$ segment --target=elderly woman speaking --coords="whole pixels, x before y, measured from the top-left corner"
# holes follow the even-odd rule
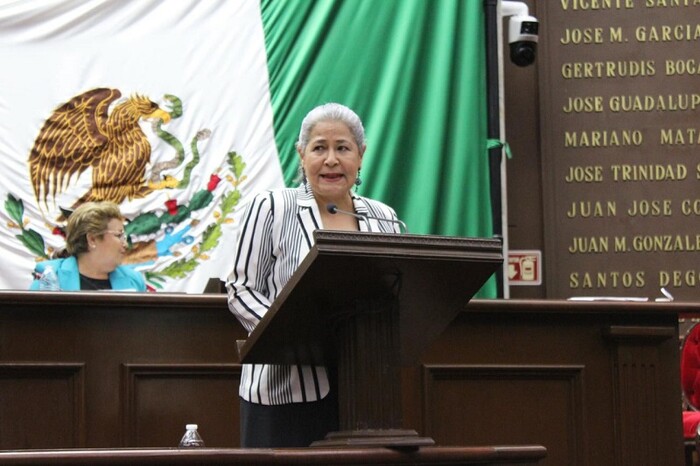
[[[357,195],[351,189],[360,183],[360,171],[366,146],[363,126],[359,117],[347,107],[334,102],[313,108],[304,118],[296,146],[301,162],[302,181],[299,187],[264,192],[257,195],[247,207],[243,221],[232,272],[227,282],[229,307],[248,332],[252,332],[314,244],[313,231],[317,229],[388,232],[398,232],[398,219],[393,209],[381,202]],[[336,382],[325,367],[248,364],[243,366],[239,391],[241,402],[241,447],[302,447],[322,439],[330,431],[338,430],[337,391]]]

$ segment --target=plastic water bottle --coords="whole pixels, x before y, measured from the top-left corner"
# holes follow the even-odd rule
[[[187,424],[185,433],[180,441],[179,446],[181,448],[188,448],[205,447],[204,441],[198,432],[198,424]]]
[[[60,291],[60,287],[58,277],[54,269],[51,265],[47,265],[44,270],[39,280],[39,290],[46,291]]]

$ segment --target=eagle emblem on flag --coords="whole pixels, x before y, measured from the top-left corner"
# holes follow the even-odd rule
[[[76,207],[86,201],[112,201],[119,205],[126,201],[148,198],[149,205],[159,198],[158,191],[178,189],[179,201],[166,194],[156,209],[144,210],[127,219],[125,230],[131,249],[123,263],[143,268],[147,282],[152,289],[161,288],[167,281],[187,278],[220,242],[223,224],[234,222],[231,216],[241,197],[238,185],[247,178],[242,174],[246,164],[237,152],[231,151],[221,158],[220,166],[207,177],[199,172],[197,177],[191,176],[202,156],[199,145],[212,135],[209,129],[199,129],[186,146],[176,135],[164,130],[162,126],[183,115],[182,101],[178,97],[165,94],[164,109],[148,98],[137,94],[124,99],[119,89],[97,88],[80,94],[59,105],[43,123],[28,157],[29,175],[37,205],[42,212],[60,210],[60,214],[51,219],[44,217],[45,226],[53,235],[62,235],[64,221]],[[16,237],[39,261],[51,257],[54,252],[38,229],[32,228],[24,208],[24,200],[9,193],[5,203],[5,210],[12,221],[7,226],[20,230]],[[170,160],[153,162],[150,139],[140,124],[148,120],[156,143],[165,143],[175,154]],[[89,170],[91,182],[85,193],[85,184],[79,192],[74,181]],[[61,193],[68,193],[66,205],[56,205]],[[162,173],[167,170],[178,171],[179,177]],[[204,185],[191,187],[193,178]],[[53,199],[53,209],[48,203]]]
[[[98,88],[78,95],[56,109],[43,125],[36,139],[28,160],[32,185],[38,202],[46,204],[49,195],[55,196],[66,188],[74,175],[78,176],[92,167],[92,188],[73,204],[73,208],[87,201],[112,201],[119,204],[126,199],[142,198],[154,190],[165,186],[174,187],[178,184],[171,178],[159,185],[155,183],[145,184],[145,172],[151,156],[151,144],[138,123],[142,119],[158,119],[167,124],[172,117],[155,103],[143,96],[133,96],[117,104],[110,113],[109,106],[122,95],[118,89]]]

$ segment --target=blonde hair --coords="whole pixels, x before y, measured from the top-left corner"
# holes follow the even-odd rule
[[[88,251],[88,244],[87,235],[92,234],[102,238],[108,227],[108,223],[113,219],[123,220],[124,219],[117,204],[107,201],[101,202],[86,202],[82,204],[71,213],[66,224],[66,252],[70,255],[77,255]]]

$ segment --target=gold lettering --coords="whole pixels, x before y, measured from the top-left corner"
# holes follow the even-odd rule
[[[565,28],[564,32],[564,36],[560,39],[560,43],[564,45],[575,44],[599,44],[603,42],[603,29],[598,27],[599,28]]]
[[[635,165],[627,164],[612,164],[610,167],[613,181],[633,182],[640,181],[681,181],[687,179],[687,167],[683,164],[666,164],[668,165],[658,164]]]
[[[568,248],[569,253],[573,254],[600,253],[604,253],[609,251],[609,242],[608,237],[602,236],[597,237],[573,237],[571,245]]]
[[[697,128],[675,129],[668,129],[660,128],[660,141],[661,145],[674,145],[678,146],[689,145],[700,145],[700,132]]]
[[[587,97],[569,97],[567,102],[562,109],[564,113],[591,113],[596,112],[598,113],[603,111],[603,98],[600,96],[589,96]]]
[[[571,289],[575,289],[579,288],[579,283],[580,285],[579,278],[579,274],[575,272],[569,275],[569,286]]]
[[[612,217],[616,216],[616,201],[608,201],[604,203],[600,201],[575,201],[577,202],[572,202],[570,207],[565,214],[569,218],[574,218],[578,217],[585,218],[595,218]]]
[[[643,133],[638,130],[595,130],[591,131],[565,131],[564,140],[564,146],[574,148],[594,148],[640,146],[643,142]]]
[[[667,59],[665,63],[666,76],[687,75],[700,75],[700,64],[697,60],[690,58],[692,59],[685,59],[677,60]]]
[[[644,60],[640,61],[616,61],[594,62],[567,62],[563,63],[561,69],[562,77],[566,79],[614,78],[633,77],[650,77],[656,75],[656,65],[654,60]]]
[[[671,200],[666,199],[666,200],[632,200],[632,206],[627,209],[627,213],[629,216],[652,217],[667,216],[671,216],[672,212],[671,205]]]
[[[617,252],[626,252],[628,251],[627,246],[626,237],[622,236],[615,236],[614,239],[614,251]]]
[[[613,43],[622,43],[624,40],[623,36],[622,29],[621,27],[610,27],[609,30],[609,41]]]
[[[565,181],[568,183],[586,183],[599,182],[603,181],[603,166],[599,165],[593,166],[571,166],[568,173],[565,177]]]
[[[560,0],[562,9],[565,10],[598,10],[623,9],[629,9],[634,8],[634,0]]]
[[[686,216],[700,216],[700,199],[683,199],[681,202],[681,213]]]
[[[669,26],[668,25],[654,26],[638,26],[635,30],[635,37],[637,41],[642,43],[651,42],[697,41],[700,37],[700,24],[691,25],[689,24]]]
[[[671,286],[677,288],[685,286],[691,287],[695,287],[700,280],[700,274],[694,270],[673,270],[669,271],[659,271],[659,287],[667,287]]]
[[[657,252],[693,252],[700,251],[700,234],[692,235],[678,235],[667,234],[663,235],[637,235],[632,238],[632,247],[633,251],[646,253]]]
[[[570,289],[600,289],[611,288],[615,289],[620,288],[643,288],[645,284],[645,271],[626,271],[622,272],[616,271],[608,271],[606,272],[572,272],[569,276],[569,285]]]
[[[700,5],[700,0],[645,0],[645,7],[650,8],[654,8],[661,7],[659,8],[676,7],[682,7],[695,6]]]
[[[663,111],[694,111],[700,107],[700,93],[692,94],[660,95],[657,96],[647,95],[627,95],[611,96],[608,100],[608,108],[613,112],[640,112]]]

